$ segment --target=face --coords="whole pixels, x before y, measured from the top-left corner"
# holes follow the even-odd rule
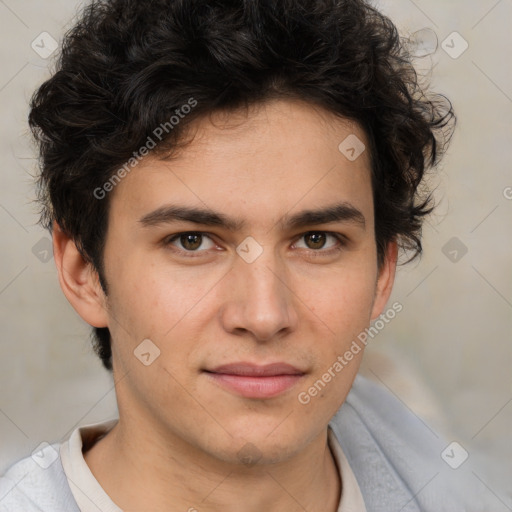
[[[339,369],[340,360],[370,321],[381,313],[390,291],[391,271],[378,272],[368,150],[352,162],[337,148],[347,136],[354,135],[367,145],[365,135],[358,126],[302,102],[274,101],[250,109],[248,113],[219,114],[194,124],[194,138],[176,158],[168,161],[147,158],[127,175],[112,192],[104,259],[106,280],[109,287],[107,324],[112,336],[114,372],[121,418],[182,441],[193,448],[226,462],[237,462],[246,449],[256,451],[261,462],[275,462],[291,456],[319,436],[346,397],[358,370],[362,349]]]

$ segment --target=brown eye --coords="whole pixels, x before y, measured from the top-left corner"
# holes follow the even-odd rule
[[[189,233],[188,234],[184,234],[180,236],[180,241],[182,246],[187,250],[194,250],[198,249],[201,245],[202,241],[202,234]]]
[[[309,250],[310,254],[317,253],[318,256],[332,254],[333,251],[341,250],[346,245],[342,235],[340,234],[322,231],[311,231],[301,235],[301,236],[294,245],[296,248]]]
[[[323,248],[326,242],[327,238],[326,234],[322,232],[312,232],[304,235],[304,239],[307,247],[311,249],[319,249]]]
[[[182,252],[194,252],[201,253],[214,248],[215,244],[211,238],[211,237],[204,233],[200,232],[184,232],[175,235],[165,241],[166,245],[172,245]]]

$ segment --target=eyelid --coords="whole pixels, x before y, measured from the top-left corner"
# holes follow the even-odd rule
[[[162,242],[165,247],[171,246],[173,251],[177,252],[179,254],[184,254],[188,256],[200,255],[207,252],[213,248],[198,250],[189,250],[181,249],[172,244],[173,242],[180,239],[184,235],[191,235],[189,234],[199,235],[204,238],[209,238],[212,243],[217,246],[218,245],[215,241],[212,234],[206,232],[200,231],[184,231],[172,234],[164,238]]]
[[[303,250],[318,256],[327,255],[342,250],[347,245],[349,241],[347,237],[340,233],[323,230],[308,230],[297,235],[292,245],[295,245],[297,242],[308,234],[319,233],[334,237],[339,242],[336,246],[326,249],[317,249],[299,248],[299,250]],[[215,240],[215,235],[208,232],[190,230],[192,231],[183,231],[169,235],[163,239],[163,245],[167,247],[172,246],[174,251],[179,254],[185,255],[189,257],[199,256],[213,249],[194,250],[196,251],[180,249],[171,243],[180,238],[181,236],[189,234],[194,234],[209,238],[213,244],[217,245],[216,249],[218,250],[218,244]]]
[[[302,233],[296,237],[296,241],[293,243],[296,244],[300,240],[307,235],[320,233],[335,238],[338,242],[337,246],[327,249],[318,249],[298,248],[314,253],[320,253],[328,254],[329,252],[338,250],[344,247],[348,244],[348,238],[344,235],[340,233],[323,230],[309,230]]]

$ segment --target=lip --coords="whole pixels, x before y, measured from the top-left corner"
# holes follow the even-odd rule
[[[261,377],[285,375],[302,375],[304,372],[293,366],[287,363],[279,362],[261,365],[245,362],[237,362],[223,365],[207,371],[214,373],[221,374],[226,374],[242,376]]]
[[[286,363],[279,362],[265,365],[257,365],[249,363],[240,362],[223,365],[210,370],[204,370],[207,376],[223,388],[247,398],[257,398],[262,399],[275,397],[284,393],[296,385],[299,380],[304,376],[304,372],[293,366]]]

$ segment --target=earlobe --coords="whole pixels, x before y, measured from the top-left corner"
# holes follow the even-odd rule
[[[60,284],[65,296],[76,311],[89,325],[96,327],[108,327],[108,318],[106,306],[106,297],[100,285],[98,276],[91,263],[87,262],[79,252],[74,241],[54,222],[52,235],[53,241],[54,258],[56,263]]]
[[[394,282],[398,255],[398,246],[396,241],[392,241],[388,243],[385,256],[385,260],[379,273],[371,316],[372,321],[382,314],[384,308],[391,294]]]

